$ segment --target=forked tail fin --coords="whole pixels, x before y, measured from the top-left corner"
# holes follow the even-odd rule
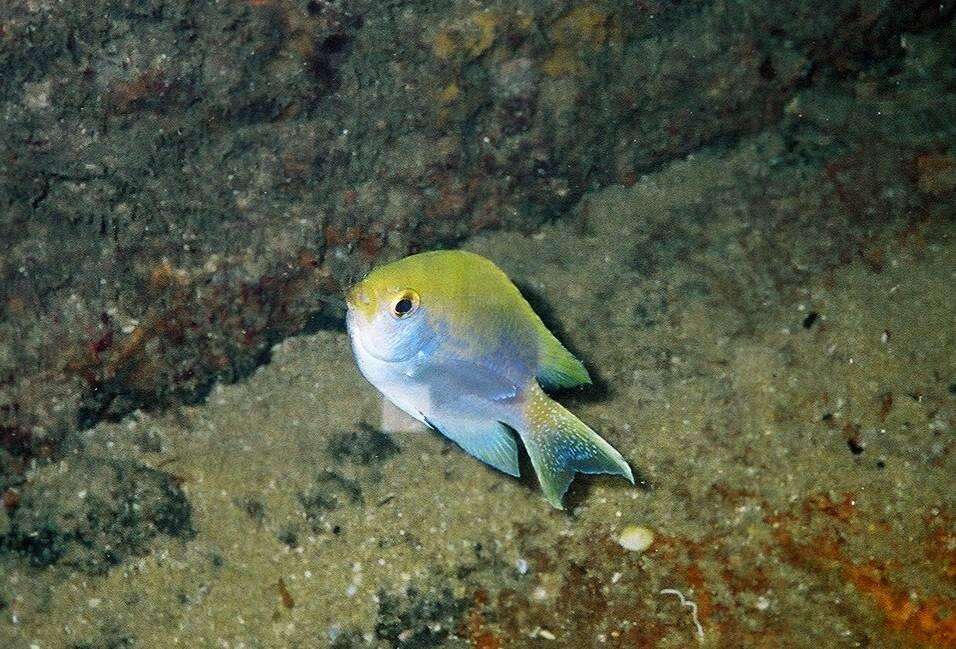
[[[545,497],[555,509],[563,509],[562,498],[573,479],[575,473],[620,475],[634,484],[633,474],[627,462],[617,450],[566,409],[534,386],[524,414],[524,426],[516,427],[530,458]]]

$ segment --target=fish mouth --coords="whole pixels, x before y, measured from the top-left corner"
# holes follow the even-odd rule
[[[357,299],[357,294],[359,283],[355,283],[344,290],[344,296],[347,308],[351,309],[355,306]]]
[[[359,282],[349,287],[345,292],[345,299],[347,307],[350,312],[361,312],[369,321],[373,318],[375,311],[375,301],[370,294],[363,282]]]
[[[368,304],[369,300],[363,286],[364,282],[362,281],[358,281],[349,286],[344,293],[346,304],[351,308],[355,308],[359,306]]]

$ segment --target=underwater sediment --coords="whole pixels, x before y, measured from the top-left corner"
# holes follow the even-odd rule
[[[955,638],[952,432],[954,415],[953,221],[956,186],[953,3],[563,3],[507,5],[275,2],[20,3],[0,8],[0,197],[3,240],[0,339],[0,644],[7,646],[151,646],[176,639],[202,646],[689,646],[699,629],[673,589],[694,603],[705,646],[953,646]],[[550,512],[527,477],[519,482],[485,468],[438,438],[378,431],[379,401],[355,371],[336,310],[321,302],[378,261],[449,244],[462,245],[498,262],[597,377],[595,388],[561,398],[626,455],[645,483],[638,491],[596,477],[571,490],[568,517]],[[648,549],[628,552],[617,541],[634,524],[654,532]]]

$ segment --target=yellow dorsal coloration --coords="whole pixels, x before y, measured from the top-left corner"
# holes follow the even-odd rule
[[[536,377],[546,387],[569,387],[591,382],[585,366],[554,337],[508,277],[491,261],[477,254],[460,250],[422,252],[375,269],[356,287],[373,296],[373,304],[388,299],[410,288],[419,294],[422,307],[447,324],[453,334],[481,348],[506,332],[537,347]]]

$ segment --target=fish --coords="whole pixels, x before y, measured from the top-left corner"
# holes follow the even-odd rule
[[[466,453],[509,475],[520,476],[517,436],[524,446],[546,500],[556,509],[563,509],[563,498],[576,473],[618,475],[635,484],[632,469],[620,453],[545,391],[589,384],[592,380],[585,366],[553,335],[504,272],[489,259],[463,249],[421,252],[375,268],[346,291],[348,333],[358,368],[367,381],[401,410],[458,444]]]

